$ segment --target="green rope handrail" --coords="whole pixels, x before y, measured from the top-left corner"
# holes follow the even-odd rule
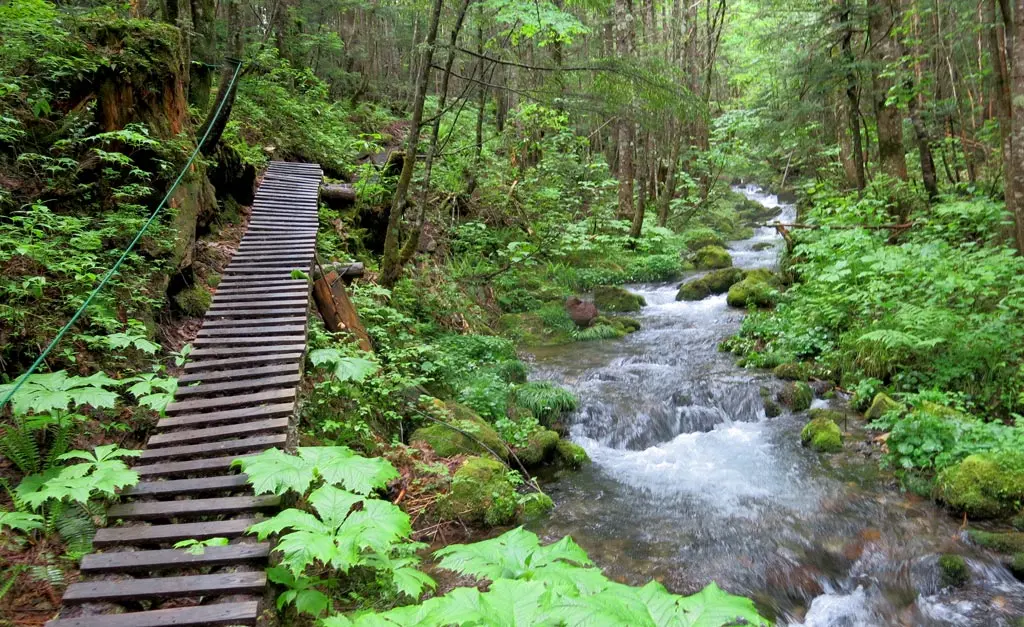
[[[70,319],[41,353],[26,372],[18,378],[14,386],[0,402],[0,411],[4,408],[25,382],[38,368],[53,349],[82,315],[86,309],[114,275],[148,229],[159,215],[199,154],[213,127],[213,123],[219,118],[228,99],[226,95],[231,93],[242,67],[241,61],[236,61],[236,67],[231,80],[220,101],[215,114],[195,149],[159,204],[122,254]]]

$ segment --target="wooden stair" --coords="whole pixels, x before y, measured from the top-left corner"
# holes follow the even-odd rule
[[[285,445],[305,353],[310,280],[292,277],[296,269],[310,276],[318,222],[318,205],[322,171],[318,165],[272,162],[255,197],[250,224],[208,310],[176,394],[135,466],[141,482],[120,494],[124,501],[108,509],[108,527],[97,531],[93,547],[100,551],[85,556],[80,564],[83,580],[66,589],[59,618],[46,623],[48,627],[134,627],[256,625],[267,581],[264,572],[271,546],[244,535],[247,528],[279,507],[279,497],[254,494],[230,463],[238,457]],[[228,545],[206,547],[200,552],[172,548],[177,541],[228,538]]]

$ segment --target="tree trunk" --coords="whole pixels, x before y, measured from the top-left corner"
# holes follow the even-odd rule
[[[1007,207],[1011,212],[1014,208],[1013,190],[1011,182],[1016,165],[1013,159],[1012,139],[1013,127],[1013,109],[1011,101],[1010,82],[1007,52],[1005,45],[1003,24],[996,19],[996,5],[1000,0],[992,0],[985,3],[985,22],[983,27],[988,34],[987,38],[993,78],[993,92],[992,96],[996,115],[999,125],[1002,147],[1002,156],[1005,176],[1004,195]]]
[[[209,101],[214,73],[212,65],[215,61],[216,35],[215,25],[216,11],[216,3],[212,0],[191,0],[190,4],[194,34],[191,40],[191,62],[189,84],[189,102],[201,111],[206,111]]]
[[[1013,15],[1014,32],[1012,38],[1012,47],[1013,53],[1011,65],[1013,105],[1012,114],[1012,135],[1011,140],[1012,162],[1016,164],[1024,164],[1024,0],[1016,0]],[[1014,215],[1015,237],[1018,252],[1024,256],[1024,167],[1013,167],[1008,185],[1012,186],[1012,204],[1009,208]]]
[[[865,159],[862,145],[859,107],[860,107],[859,89],[856,74],[853,68],[855,59],[852,49],[852,32],[849,0],[836,0],[841,7],[839,18],[842,33],[841,46],[843,62],[845,66],[847,107],[846,108],[847,119],[852,137],[850,143],[852,151],[853,167],[853,177],[850,183],[858,189],[863,189],[866,184]]]
[[[406,143],[406,155],[391,206],[385,238],[380,280],[385,287],[391,287],[398,281],[401,271],[401,253],[399,243],[401,221],[408,204],[408,194],[415,165],[422,122],[426,91],[428,86],[435,42],[444,0],[434,0],[428,31],[416,81],[412,117]]]
[[[237,80],[233,85],[231,81],[236,72],[237,63],[241,63],[243,49],[239,11],[240,0],[228,0],[227,4],[228,20],[228,36],[227,57],[222,67],[216,103],[209,111],[199,133],[200,139],[209,129],[209,134],[201,152],[207,156],[214,153],[230,117],[237,91]],[[220,116],[216,115],[220,109]]]
[[[628,118],[628,111],[624,110],[619,113],[617,124],[617,176],[619,184],[618,193],[618,219],[631,219],[634,214],[634,176],[633,161],[634,139],[634,122]],[[628,59],[632,52],[633,31],[632,0],[615,0],[614,12],[615,50],[619,59]]]
[[[899,61],[899,54],[891,32],[900,16],[896,0],[868,0],[868,26],[875,64],[872,70],[874,107],[876,121],[880,170],[891,177],[903,181],[907,180],[907,169],[902,136],[902,120],[898,107],[888,102],[890,89],[895,85],[893,79],[886,76],[886,72]],[[896,202],[889,211],[901,223],[905,221],[909,208],[906,203]]]

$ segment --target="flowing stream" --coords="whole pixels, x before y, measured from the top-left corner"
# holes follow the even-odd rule
[[[719,342],[737,330],[744,313],[728,307],[724,294],[695,302],[676,302],[677,284],[631,286],[649,303],[637,316],[644,328],[624,339],[574,344],[535,351],[534,376],[560,382],[578,393],[582,405],[570,419],[572,439],[584,446],[594,461],[582,471],[557,477],[545,488],[557,503],[553,514],[533,527],[549,539],[570,533],[612,578],[637,585],[656,578],[676,593],[691,594],[713,580],[728,591],[754,598],[761,610],[782,625],[813,627],[940,626],[1013,627],[1024,613],[1024,587],[992,556],[962,542],[959,522],[929,502],[898,493],[878,467],[877,451],[851,437],[843,454],[826,458],[801,447],[798,433],[808,418],[803,413],[766,419],[759,391],[763,385],[775,391],[781,384],[767,374],[735,367],[732,356],[717,351]],[[745,268],[775,267],[782,242],[773,229],[762,228],[752,238],[730,244],[735,265]],[[948,551],[965,556],[971,571],[971,582],[963,588],[942,588],[937,558]],[[736,189],[768,207],[778,207],[782,221],[792,221],[796,210],[753,186]]]

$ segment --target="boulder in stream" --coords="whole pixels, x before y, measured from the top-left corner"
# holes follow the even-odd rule
[[[940,576],[943,586],[963,587],[970,579],[970,569],[965,560],[962,556],[954,554],[943,554],[938,561],[938,565],[940,572]]]
[[[728,293],[727,301],[730,306],[741,308],[752,306],[766,308],[773,306],[777,299],[777,291],[781,286],[781,282],[777,276],[769,270],[762,269],[748,271],[743,280],[731,286]]]
[[[824,417],[819,417],[811,420],[801,432],[801,441],[803,445],[819,452],[832,453],[842,450],[842,433],[835,421]]]
[[[518,506],[518,496],[514,487],[508,476],[508,470],[505,465],[490,458],[478,457],[470,457],[454,474],[450,492],[442,498],[438,505],[440,516],[450,519],[459,519],[472,524],[494,526],[509,524],[515,519]]]
[[[599,310],[609,312],[636,312],[646,305],[645,299],[641,296],[630,292],[622,287],[614,286],[597,286],[594,291],[594,304]]]
[[[594,320],[599,314],[598,308],[594,303],[582,300],[577,297],[571,297],[566,300],[565,307],[566,311],[571,320],[580,328],[585,328],[590,326]]]
[[[694,262],[696,268],[702,270],[727,268],[733,265],[731,256],[726,249],[720,246],[710,245],[700,249],[695,253]]]
[[[578,469],[591,460],[585,450],[580,446],[568,440],[563,439],[558,441],[556,448],[556,456],[559,462],[570,469]]]
[[[1024,502],[1024,453],[1007,451],[998,453],[987,453],[970,455],[957,464],[944,469],[937,478],[936,488],[937,498],[959,512],[965,512],[970,518],[983,519],[1010,516],[1019,511],[1019,503]]]
[[[719,294],[726,293],[732,285],[744,279],[744,272],[737,268],[725,268],[710,272],[705,276],[681,285],[676,297],[676,301],[696,301],[701,300],[713,294]]]
[[[889,411],[901,407],[899,403],[884,393],[880,393],[876,394],[869,408],[865,413],[865,418],[869,420],[876,420]]]
[[[807,383],[803,382],[791,382],[786,383],[777,395],[777,400],[785,406],[789,407],[792,411],[797,412],[804,411],[810,408],[813,398],[813,391]]]

